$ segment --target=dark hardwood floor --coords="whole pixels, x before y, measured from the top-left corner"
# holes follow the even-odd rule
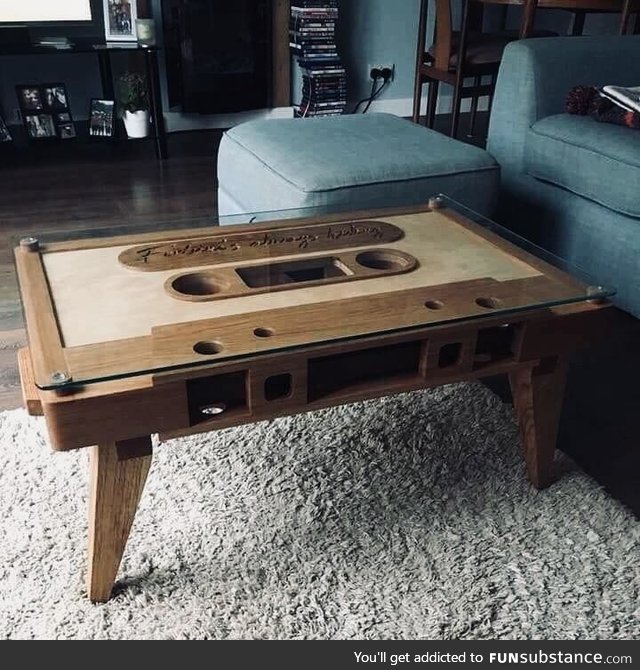
[[[118,228],[133,224],[147,224],[167,228],[175,221],[191,220],[196,224],[212,223],[215,219],[217,182],[215,173],[216,155],[221,135],[219,131],[174,134],[169,138],[170,159],[161,163],[155,159],[152,145],[149,141],[107,144],[74,142],[33,145],[24,152],[12,146],[0,145],[0,410],[19,407],[21,399],[15,356],[16,350],[26,342],[12,256],[12,248],[19,237],[89,229]]]
[[[115,145],[48,145],[22,153],[9,151],[0,152],[0,411],[20,406],[21,398],[16,363],[16,350],[26,342],[11,254],[12,245],[16,238],[26,235],[85,229],[116,228],[133,223],[147,223],[164,227],[189,218],[203,224],[213,222],[216,208],[216,188],[215,161],[220,132],[199,132],[170,135],[170,159],[164,162],[155,161],[150,143],[119,143]],[[640,515],[640,456],[636,423],[638,388],[640,377],[640,321],[630,318],[613,339],[577,356],[571,369],[559,441],[560,446],[611,493]],[[494,379],[487,382],[507,403],[511,400],[504,380]],[[486,114],[480,116],[474,144],[481,144],[486,128]],[[447,117],[439,119],[440,128],[446,128]],[[464,119],[461,134],[467,132]]]

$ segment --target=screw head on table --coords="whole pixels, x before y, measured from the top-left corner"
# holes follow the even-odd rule
[[[55,384],[63,384],[71,380],[70,376],[66,372],[60,371],[56,371],[51,376],[51,382]]]
[[[20,247],[28,251],[39,251],[39,240],[35,237],[25,237],[20,240]]]
[[[429,198],[428,203],[429,208],[433,210],[443,208],[445,205],[444,199],[440,196],[436,196]]]
[[[603,303],[607,301],[606,297],[602,295],[606,291],[605,287],[598,285],[591,285],[586,288],[586,293],[590,298],[589,302],[596,303]]]

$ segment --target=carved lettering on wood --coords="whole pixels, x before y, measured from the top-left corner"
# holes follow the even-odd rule
[[[296,255],[320,251],[335,250],[377,244],[384,244],[402,239],[404,232],[399,228],[383,221],[357,221],[328,224],[318,224],[285,229],[270,229],[241,233],[227,233],[221,232],[205,237],[138,246],[127,249],[120,254],[119,261],[125,266],[144,271],[155,271],[267,258],[277,255]]]

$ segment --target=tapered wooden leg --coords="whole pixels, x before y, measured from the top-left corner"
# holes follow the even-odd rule
[[[90,485],[89,540],[87,586],[89,599],[94,602],[105,602],[110,598],[112,589],[151,463],[152,449],[150,436],[141,438],[91,447],[90,460]]]
[[[567,364],[565,358],[551,358],[542,360],[537,367],[518,370],[509,376],[514,403],[519,420],[522,443],[530,482],[538,489],[544,489],[553,482],[553,468],[557,434],[565,387]]]

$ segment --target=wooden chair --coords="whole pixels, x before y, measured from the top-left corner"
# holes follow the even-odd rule
[[[619,33],[622,35],[628,34],[640,35],[640,0],[625,0],[622,12]],[[632,16],[636,19],[632,22]]]
[[[525,38],[531,35],[533,28],[537,9],[558,9],[570,12],[573,16],[571,35],[578,36],[583,34],[586,15],[593,13],[620,13],[619,35],[624,35],[628,33],[637,34],[640,30],[640,0],[524,0],[524,7],[520,32],[520,38]],[[494,0],[498,2],[506,1],[510,4],[522,4],[522,0]],[[491,3],[493,0],[478,0],[482,2]],[[632,24],[632,16],[635,16],[635,22]]]
[[[436,10],[433,46],[427,48],[427,15],[429,0],[421,0],[413,106],[413,121],[418,123],[421,115],[421,102],[423,85],[429,84],[426,114],[426,126],[432,128],[434,123],[439,85],[445,83],[453,87],[453,106],[450,133],[454,138],[457,134],[462,98],[472,98],[469,134],[473,133],[479,98],[487,95],[491,101],[495,87],[497,73],[504,49],[509,42],[518,39],[518,31],[502,31],[498,33],[482,33],[482,3],[464,0],[461,30],[453,31],[450,0],[434,0]],[[481,79],[485,76],[490,77],[490,82],[483,84]],[[473,78],[472,85],[465,85],[465,79]],[[540,31],[535,36],[554,34]]]
[[[463,98],[472,97],[470,135],[473,131],[479,96],[485,95],[492,96],[495,86],[495,80],[504,47],[507,42],[502,39],[493,39],[492,35],[475,31],[470,35],[470,20],[477,25],[479,17],[476,7],[470,10],[470,2],[464,1],[463,9],[462,30],[453,31],[450,0],[435,0],[436,11],[433,44],[427,49],[427,16],[429,0],[421,0],[418,38],[413,106],[413,121],[419,124],[423,85],[429,84],[425,122],[427,127],[432,128],[434,123],[440,82],[453,86],[453,103],[450,133],[454,138],[458,128],[461,102]],[[489,85],[481,86],[481,78],[485,75],[492,77]],[[464,86],[464,79],[473,77],[473,86]],[[470,11],[474,16],[469,16]]]

